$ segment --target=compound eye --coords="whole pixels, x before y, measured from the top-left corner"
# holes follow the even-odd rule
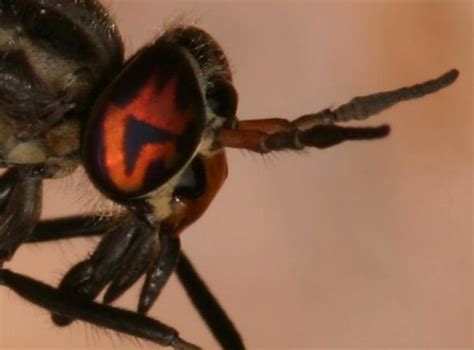
[[[237,92],[231,82],[227,80],[221,79],[217,79],[206,92],[206,97],[208,104],[214,113],[218,116],[225,118],[234,118],[236,114],[237,107],[238,101],[238,96]]]
[[[101,191],[114,200],[124,201],[141,197],[161,186],[177,173],[192,159],[201,140],[206,118],[204,98],[196,70],[197,65],[191,55],[174,45],[157,44],[141,51],[133,57],[120,74],[106,90],[95,107],[85,133],[83,153],[86,170],[94,183]]]

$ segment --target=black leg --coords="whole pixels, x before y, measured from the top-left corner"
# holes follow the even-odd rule
[[[109,284],[103,300],[107,304],[113,302],[134,284],[145,272],[147,276],[145,281],[139,303],[140,312],[145,313],[153,304],[172,273],[178,259],[180,247],[179,238],[159,233],[147,226],[143,225],[138,221],[133,221],[123,226],[119,226],[105,235],[92,255],[72,268],[64,277],[59,287],[60,290],[72,296],[92,300]],[[56,324],[62,326],[67,325],[72,321],[61,316],[54,315],[53,319]]]
[[[54,313],[64,315],[70,318],[78,319],[103,327],[134,336],[152,341],[164,346],[170,346],[176,349],[185,350],[195,350],[200,348],[181,339],[176,330],[158,321],[140,314],[122,309],[99,304],[78,298],[73,298],[69,295],[65,294],[58,290],[43,283],[30,278],[5,269],[0,269],[0,285],[6,286],[23,298],[34,304],[50,311]]]
[[[8,168],[0,177],[0,212],[2,211],[6,204],[10,194],[11,193],[13,188],[17,181],[18,175],[18,171],[14,168]]]
[[[69,270],[62,280],[58,288],[62,292],[74,298],[79,298],[91,301],[95,299],[98,295],[116,275],[120,265],[121,261],[132,243],[140,233],[136,226],[120,226],[105,234],[95,251],[89,258],[77,264]],[[59,326],[67,326],[74,320],[59,314],[53,314],[52,317],[54,323]]]
[[[220,305],[218,301],[213,295],[202,279],[201,279],[189,260],[182,251],[176,270],[179,279],[186,291],[194,306],[208,326],[215,338],[224,349],[229,349],[236,350],[245,349],[241,336],[230,319]]]
[[[43,220],[38,222],[32,234],[26,243],[35,243],[53,241],[80,237],[97,236],[102,235],[111,229],[111,220],[105,220],[99,216],[87,215],[81,216],[73,216],[62,218]]]
[[[182,250],[176,266],[176,273],[192,302],[223,349],[245,349],[242,339],[238,331],[217,300],[198,274]],[[134,235],[132,232],[119,231],[123,233],[110,232],[108,239],[103,239],[98,248],[90,258],[72,268],[63,280],[64,285],[68,285],[68,292],[81,290],[80,296],[93,300],[111,279],[116,267],[115,260],[124,253]],[[100,235],[110,229],[110,222],[99,221],[93,216],[74,216],[58,219],[48,220],[39,222],[28,242],[44,242],[79,237]],[[72,317],[57,316],[53,319],[59,325],[66,325],[72,322]],[[104,253],[114,248],[118,252],[112,260],[104,261]],[[172,264],[174,254],[171,253],[161,264]],[[169,250],[175,251],[177,242],[170,241]],[[91,270],[102,271],[92,277]],[[144,300],[139,302],[147,306],[148,302]],[[97,269],[99,262],[102,267]],[[172,262],[166,262],[167,258]]]
[[[35,168],[28,167],[10,169],[3,175],[0,187],[2,187],[0,221],[0,263],[11,258],[17,249],[32,233],[40,215],[41,204],[42,179]]]
[[[118,260],[116,264],[118,268],[104,296],[103,303],[110,303],[117,299],[127,290],[148,270],[159,255],[161,242],[159,233],[149,227],[140,227],[136,236],[131,242],[124,255]],[[138,220],[136,225],[132,225],[136,228],[139,224]]]
[[[180,241],[178,237],[173,237],[164,233],[160,238],[160,253],[158,257],[149,269],[148,269],[143,287],[141,291],[138,307],[138,312],[143,313],[147,313],[158,297],[162,289],[175,269],[179,259],[180,253]]]

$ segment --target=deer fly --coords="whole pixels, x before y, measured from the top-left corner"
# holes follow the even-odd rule
[[[181,249],[180,234],[202,216],[219,191],[227,176],[226,148],[234,148],[264,154],[289,150],[299,151],[310,147],[324,149],[351,140],[371,140],[388,136],[389,127],[343,126],[348,121],[363,121],[400,102],[422,97],[449,86],[457,79],[458,71],[454,69],[426,82],[393,90],[355,98],[337,108],[306,114],[291,120],[276,118],[241,120],[237,117],[238,96],[226,56],[212,36],[198,27],[180,24],[173,27],[125,60],[122,39],[112,18],[97,0],[0,0],[0,166],[5,169],[0,178],[0,283],[30,302],[51,312],[54,324],[64,327],[78,320],[178,349],[198,349],[196,345],[180,337],[177,330],[149,316],[149,312],[172,273],[176,273],[190,299],[221,346],[227,349],[241,349],[245,347],[239,332]],[[101,236],[100,241],[92,254],[69,269],[56,288],[3,267],[23,243],[52,241],[84,236]],[[84,168],[90,181],[102,194],[121,209],[104,218],[100,213],[41,221],[42,191],[43,180],[69,177],[79,166]],[[144,275],[144,280],[135,311],[127,310],[110,305]],[[103,291],[103,300],[95,301]]]

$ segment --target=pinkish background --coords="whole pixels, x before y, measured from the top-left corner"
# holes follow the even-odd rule
[[[182,235],[184,247],[241,330],[249,349],[402,348],[472,348],[472,215],[472,144],[473,92],[472,1],[457,1],[207,2],[107,0],[122,33],[129,54],[154,37],[164,23],[179,16],[195,20],[221,43],[232,63],[240,98],[239,115],[242,119],[258,117],[293,117],[343,103],[352,97],[425,81],[455,66],[462,72],[457,84],[437,94],[394,108],[366,124],[391,123],[391,137],[375,142],[344,144],[330,150],[280,154],[264,157],[234,150],[229,151],[230,175],[225,186],[203,219]],[[64,330],[53,327],[47,313],[26,303],[11,292],[0,289],[0,349],[151,349],[157,346],[78,323]],[[94,241],[77,240],[63,243],[22,247],[8,267],[55,284],[64,272],[93,248]],[[180,329],[182,336],[208,349],[217,346],[186,298],[174,277],[150,314]],[[94,195],[84,195],[85,178],[81,175],[46,184],[44,217],[53,217],[87,210]],[[120,305],[135,306],[137,295],[137,288],[120,301]]]

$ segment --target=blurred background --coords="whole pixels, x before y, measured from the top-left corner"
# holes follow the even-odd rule
[[[228,153],[230,173],[226,185],[203,218],[182,235],[183,247],[238,326],[249,349],[402,348],[472,348],[472,283],[473,183],[472,168],[473,70],[473,3],[469,1],[269,1],[195,2],[172,1],[104,0],[116,19],[129,55],[149,41],[173,19],[183,18],[200,26],[213,35],[226,51],[233,67],[235,84],[240,94],[239,117],[243,119],[271,117],[291,118],[330,107],[335,107],[353,97],[419,83],[435,77],[456,66],[462,73],[456,83],[444,91],[398,106],[361,125],[391,124],[392,132],[388,138],[372,142],[346,143],[328,150],[277,154],[264,157],[231,149]],[[1,288],[0,293],[0,349],[152,349],[158,346],[77,322],[66,330],[53,327],[48,314]],[[86,257],[96,244],[95,239],[21,247],[8,267],[55,285],[70,266]],[[218,347],[173,277],[150,314],[178,329],[183,337],[208,349]],[[90,211],[95,191],[83,189],[87,180],[80,172],[69,179],[46,182],[44,218]],[[136,287],[120,300],[119,305],[135,308],[138,292]]]

